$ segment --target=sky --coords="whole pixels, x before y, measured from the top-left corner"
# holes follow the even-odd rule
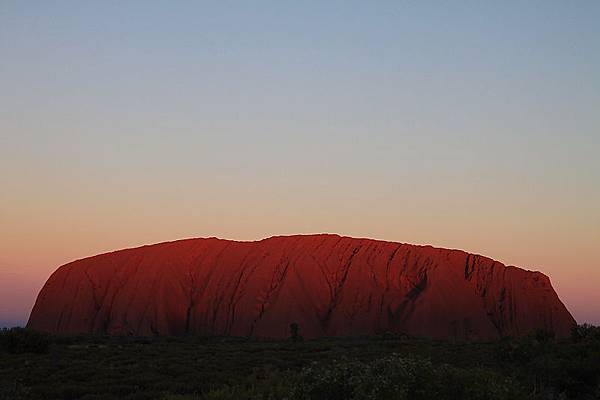
[[[107,251],[182,238],[211,236],[250,241],[274,235],[323,232],[461,249],[548,274],[561,299],[579,322],[600,322],[600,1],[461,2],[407,1],[124,2],[6,1],[0,1],[0,326],[24,325],[38,292],[52,271],[66,262]]]

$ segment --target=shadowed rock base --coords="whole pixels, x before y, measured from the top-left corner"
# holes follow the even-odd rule
[[[66,264],[53,273],[40,292],[28,322],[29,328],[56,333],[99,333],[113,335],[222,335],[279,338],[290,337],[290,323],[298,323],[298,333],[304,337],[376,335],[388,332],[451,340],[485,340],[522,335],[537,329],[552,331],[559,337],[568,336],[575,322],[552,288],[549,278],[543,274],[504,265],[491,259],[461,251],[331,235],[300,235],[270,238],[255,242],[238,242],[213,238],[181,240],[103,254]]]

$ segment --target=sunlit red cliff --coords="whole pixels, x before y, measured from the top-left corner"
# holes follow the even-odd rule
[[[229,241],[214,238],[182,240],[107,253],[66,264],[53,273],[39,294],[28,323],[30,328],[57,333],[97,333],[113,335],[222,335],[279,338],[289,337],[289,324],[296,322],[303,337],[378,335],[386,332],[452,340],[486,340],[525,334],[536,329],[552,330],[559,337],[567,336],[575,322],[552,288],[549,278],[543,274],[505,265],[491,259],[461,251],[331,235],[300,235],[275,237],[254,242]]]

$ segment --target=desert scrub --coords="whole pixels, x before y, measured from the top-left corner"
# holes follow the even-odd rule
[[[0,349],[9,353],[15,354],[28,353],[37,353],[39,354],[47,352],[51,342],[51,338],[47,334],[23,328],[4,328],[0,330]]]
[[[298,400],[329,400],[354,399],[358,400],[413,399],[430,399],[503,400],[524,398],[517,385],[509,379],[479,368],[463,369],[444,364],[435,365],[429,360],[393,354],[368,362],[341,359],[326,363],[315,362],[301,370],[290,392],[290,398]]]

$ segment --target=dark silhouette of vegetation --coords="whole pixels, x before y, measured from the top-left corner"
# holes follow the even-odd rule
[[[303,339],[304,338],[300,335],[299,334],[299,327],[298,323],[294,322],[290,324],[290,336],[291,340],[295,342],[302,341]]]
[[[588,340],[600,340],[600,327],[597,327],[590,324],[585,323],[585,324],[575,326],[572,330],[571,335],[573,341],[578,342]]]
[[[140,338],[136,337],[72,336],[49,336],[22,329],[2,330],[0,337],[0,399],[274,399],[315,399],[322,400],[345,399],[474,399],[591,400],[600,398],[600,328],[582,325],[574,329],[571,339],[561,340],[546,332],[540,331],[518,338],[505,338],[498,342],[482,343],[453,343],[387,335],[371,338],[343,338],[297,341],[262,341],[245,338],[169,337]],[[290,326],[291,337],[300,332]]]
[[[523,391],[516,383],[498,373],[480,368],[463,369],[446,364],[434,364],[430,360],[403,356],[396,353],[369,362],[346,360],[337,360],[327,365],[314,364],[304,368],[290,393],[291,399],[312,399],[343,400],[348,399],[381,400],[394,399],[398,400],[461,399],[469,400],[482,399],[512,400],[526,397]]]
[[[4,328],[0,330],[0,348],[5,351],[12,354],[27,353],[37,353],[39,354],[47,352],[51,342],[49,335],[24,328]]]

